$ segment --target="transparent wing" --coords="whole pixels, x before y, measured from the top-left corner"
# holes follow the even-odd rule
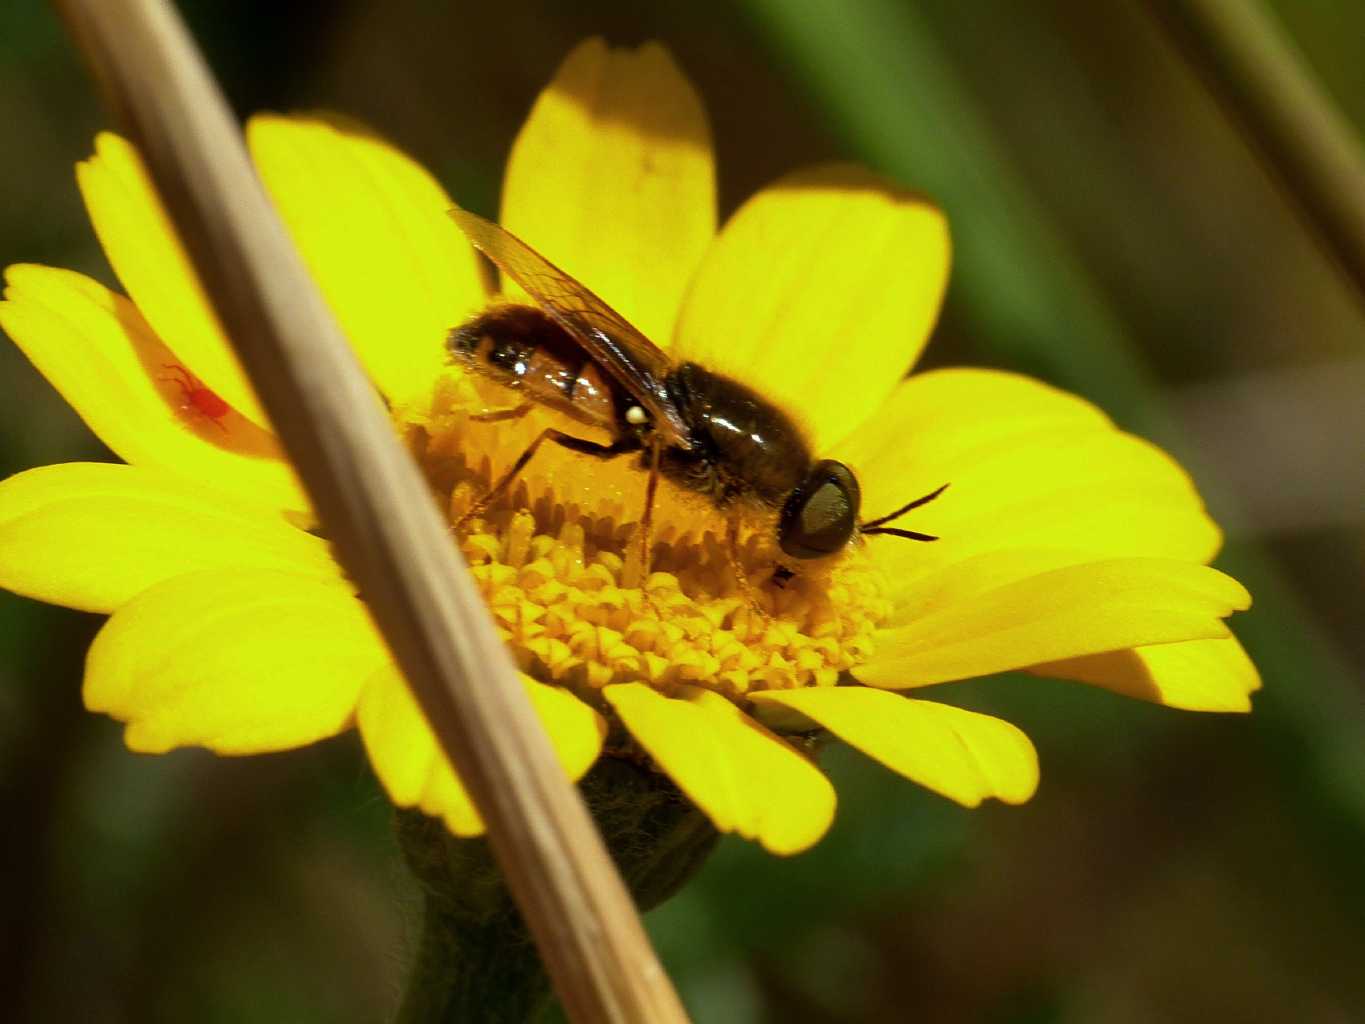
[[[692,447],[690,432],[663,385],[673,364],[667,355],[592,292],[500,226],[456,206],[448,212],[471,243],[532,296],[536,303],[582,345],[590,357],[634,397],[650,416],[663,443],[688,448]]]

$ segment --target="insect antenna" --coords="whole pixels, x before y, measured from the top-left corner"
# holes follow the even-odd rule
[[[950,484],[946,483],[935,490],[910,502],[890,513],[873,520],[860,524],[860,533],[865,534],[885,534],[923,542],[936,541],[939,537],[919,532],[886,526],[884,525],[897,519],[912,510],[929,503],[941,495]]]
[[[941,539],[937,536],[891,527],[881,527],[861,530],[864,535],[871,534],[883,534],[896,536],[917,541],[930,542]]]

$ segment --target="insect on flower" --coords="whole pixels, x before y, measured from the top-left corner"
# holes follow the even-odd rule
[[[231,410],[231,406],[215,392],[205,386],[201,380],[179,364],[166,364],[162,367],[171,375],[159,378],[163,382],[176,384],[181,390],[182,402],[180,408],[193,416],[201,417],[215,424],[222,432],[227,433],[227,427],[222,421]]]
[[[449,332],[448,350],[459,363],[579,422],[608,431],[613,440],[605,444],[552,428],[543,429],[465,517],[477,516],[506,491],[545,441],[603,460],[638,452],[650,471],[640,532],[647,565],[652,509],[659,475],[707,499],[728,518],[727,542],[734,562],[742,512],[756,511],[773,519],[779,548],[788,558],[804,562],[840,552],[856,534],[884,533],[927,543],[936,536],[886,525],[941,495],[947,484],[871,521],[859,523],[861,492],[854,472],[842,462],[814,458],[793,419],[752,389],[692,362],[676,363],[590,290],[499,226],[458,207],[449,212],[471,243],[527,292],[538,305],[507,304],[493,308]],[[495,416],[517,416],[531,409],[526,403]],[[791,567],[778,567],[777,581],[792,576]]]
[[[567,773],[578,780],[602,757],[645,756],[716,826],[784,855],[808,848],[830,828],[838,799],[802,739],[818,726],[899,774],[965,806],[1029,800],[1038,782],[1038,755],[1023,732],[999,718],[925,698],[927,687],[1014,670],[1080,682],[1192,711],[1246,712],[1260,677],[1223,620],[1250,603],[1245,588],[1208,566],[1222,537],[1185,470],[1082,399],[1008,371],[945,367],[905,377],[937,315],[951,264],[948,222],[922,197],[848,164],[795,170],[757,193],[717,226],[713,148],[701,100],[661,46],[623,52],[589,40],[569,56],[515,141],[503,190],[502,221],[587,281],[623,315],[498,228],[459,212],[433,177],[370,130],[313,117],[255,116],[247,132],[259,173],[443,508]],[[129,297],[59,267],[8,267],[0,324],[126,465],[82,463],[35,468],[0,482],[0,588],[110,617],[86,658],[85,705],[126,724],[127,745],[148,753],[195,745],[233,756],[299,747],[354,727],[394,805],[440,817],[456,836],[480,835],[484,825],[339,562],[203,296],[139,154],[128,141],[103,133],[77,177],[102,243]],[[526,288],[500,297],[464,235]],[[894,519],[929,500],[918,537]],[[727,549],[726,520],[743,520],[740,550]],[[870,534],[943,539],[906,545]],[[490,514],[468,517],[481,493]]]

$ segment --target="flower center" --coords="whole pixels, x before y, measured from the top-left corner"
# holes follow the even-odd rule
[[[428,409],[394,411],[400,427],[449,513],[458,541],[499,627],[523,670],[540,680],[557,682],[585,696],[607,684],[644,681],[664,692],[679,684],[706,686],[735,700],[752,691],[829,684],[871,654],[874,630],[890,613],[886,579],[858,542],[833,558],[801,565],[790,579],[776,573],[779,553],[771,521],[746,525],[734,546],[726,540],[726,519],[704,500],[660,480],[655,503],[647,573],[639,533],[648,473],[639,455],[622,455],[608,461],[543,443],[503,495],[484,509],[478,503],[548,424],[586,437],[585,429],[539,407],[515,416],[488,415],[517,407],[515,397],[454,376],[441,383]]]

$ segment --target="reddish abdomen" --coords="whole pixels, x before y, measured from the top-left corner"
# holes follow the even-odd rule
[[[588,424],[616,431],[618,395],[596,364],[564,329],[536,307],[510,305],[496,308],[451,331],[446,344],[452,356],[460,364],[507,387],[523,392],[527,398]]]

